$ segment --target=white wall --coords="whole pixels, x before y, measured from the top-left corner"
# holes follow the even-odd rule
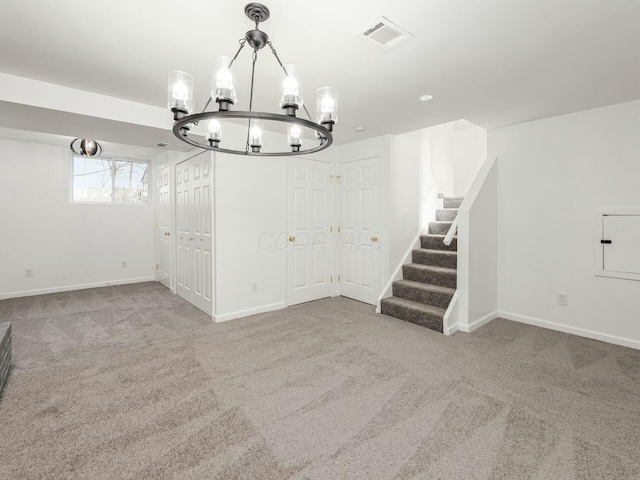
[[[486,130],[475,126],[471,126],[461,129],[454,129],[453,134],[453,145],[452,150],[454,187],[453,192],[453,196],[465,196],[469,190],[475,177],[486,157],[487,151],[487,147],[486,143],[487,135]]]
[[[0,298],[59,291],[99,285],[152,280],[155,274],[154,209],[152,205],[91,205],[70,203],[70,160],[68,139],[54,139],[58,144],[37,143],[30,141],[0,138],[0,226]],[[110,153],[126,155],[154,154],[153,150],[107,144],[104,149]],[[34,269],[33,277],[25,278],[26,268]],[[121,261],[127,261],[129,268],[121,269]]]
[[[286,215],[286,159],[235,156],[217,153],[215,161],[215,236],[216,270],[215,314],[217,322],[253,313],[285,307],[286,277],[286,253],[288,245],[285,234],[287,230]],[[258,282],[258,292],[251,292],[251,282]]]
[[[497,317],[497,258],[498,246],[497,205],[498,191],[497,186],[498,164],[495,157],[488,157],[480,169],[459,209],[458,218],[458,279],[456,299],[459,303],[456,310],[451,312],[446,319],[445,331],[451,333],[456,330],[471,332]]]
[[[490,154],[498,156],[499,167],[498,178],[499,199],[498,306],[503,317],[544,326],[640,348],[640,282],[594,276],[595,248],[601,248],[594,240],[594,208],[599,207],[640,207],[640,101],[622,104],[501,128],[489,132],[488,145]],[[568,293],[568,307],[558,306],[557,292]]]

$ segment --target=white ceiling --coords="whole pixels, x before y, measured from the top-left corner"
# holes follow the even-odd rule
[[[640,98],[640,1],[634,0],[358,0],[265,0],[272,17],[260,27],[269,34],[284,63],[296,63],[302,68],[306,102],[313,113],[317,87],[331,85],[339,89],[340,119],[335,131],[337,144],[387,133],[400,133],[463,118],[487,129]],[[23,0],[3,3],[0,18],[0,71],[6,73],[157,106],[165,106],[167,73],[172,70],[185,70],[196,77],[196,107],[202,107],[208,97],[214,58],[218,55],[233,55],[251,22],[243,15],[245,2],[191,0],[183,3],[177,0],[55,0]],[[388,52],[356,37],[356,33],[382,15],[415,35],[413,39]],[[277,111],[279,68],[267,48],[260,53],[257,65],[256,108]],[[238,60],[240,108],[247,108],[250,53],[246,48]],[[435,99],[425,103],[417,101],[421,94],[432,94]],[[0,126],[9,127],[10,119],[3,118]],[[365,126],[365,132],[355,132],[355,126]]]

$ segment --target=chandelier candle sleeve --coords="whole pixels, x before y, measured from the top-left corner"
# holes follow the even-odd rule
[[[211,146],[217,147],[222,139],[222,130],[221,123],[217,120],[209,120],[208,126],[207,133],[206,137],[209,142]]]
[[[303,144],[303,137],[302,130],[299,125],[292,124],[294,125],[288,125],[288,140],[289,144],[292,148],[292,152],[299,152],[300,148]]]
[[[230,67],[230,57],[222,56],[218,58],[217,66],[217,70],[214,76],[213,81],[212,96],[219,105],[219,109],[223,111],[228,110],[229,106],[235,104],[237,100],[235,85],[235,77],[234,73]]]
[[[180,118],[193,112],[194,108],[193,83],[193,77],[187,73],[179,71],[174,71],[169,73],[168,92],[168,107],[174,114],[174,119]]]
[[[332,130],[332,125],[338,122],[338,108],[337,89],[330,87],[323,87],[317,90],[317,122],[324,125],[330,130]]]
[[[251,123],[249,135],[249,143],[253,153],[259,152],[262,145],[262,137],[263,125],[261,121],[257,120],[253,120]]]
[[[282,83],[282,95],[280,105],[286,114],[291,116],[295,116],[295,111],[303,107],[303,102],[302,83],[300,77],[300,72],[298,67],[294,65],[289,64],[284,66],[287,73],[283,76]]]

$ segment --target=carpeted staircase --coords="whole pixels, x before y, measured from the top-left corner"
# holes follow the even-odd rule
[[[457,281],[457,237],[454,237],[450,245],[446,246],[443,242],[444,238],[457,215],[459,207],[462,201],[461,197],[444,197],[443,209],[436,210],[436,221],[429,224],[429,234],[421,236],[421,248],[412,252],[412,263],[403,266],[403,279],[393,283],[393,296],[381,300],[381,313],[414,323],[443,333],[443,317],[456,289]]]

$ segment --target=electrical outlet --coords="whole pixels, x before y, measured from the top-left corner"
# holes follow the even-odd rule
[[[25,269],[25,277],[33,277],[34,275],[34,270],[31,268],[27,269]]]
[[[128,267],[127,262],[128,261],[122,261],[121,264],[121,268],[126,269]]]
[[[564,306],[568,306],[568,294],[564,293],[558,293],[557,296],[557,301],[558,305]]]
[[[252,282],[251,286],[251,290],[253,293],[258,292],[258,282]]]

